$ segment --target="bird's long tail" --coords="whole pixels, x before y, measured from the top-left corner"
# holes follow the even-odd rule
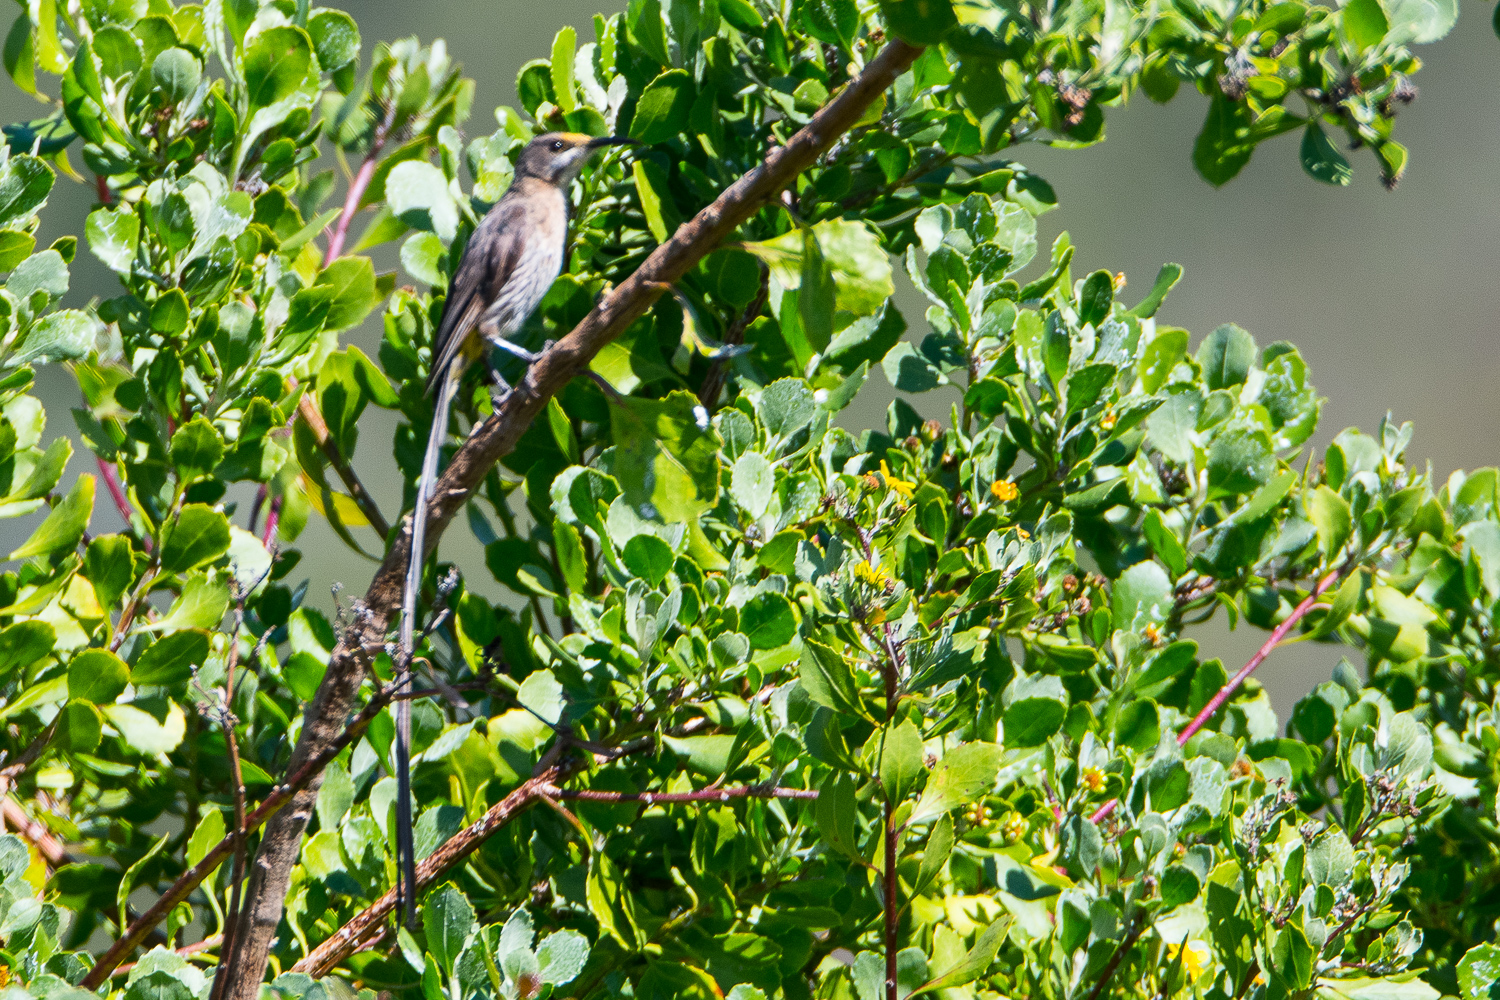
[[[415,922],[416,884],[410,764],[411,708],[407,696],[411,689],[411,667],[422,577],[427,509],[436,483],[440,451],[447,435],[449,412],[462,375],[462,365],[452,364],[438,385],[431,429],[418,482],[412,521],[410,553],[403,598],[400,637],[401,664],[395,714],[396,731],[395,752],[398,787],[397,808],[398,893],[408,926]]]

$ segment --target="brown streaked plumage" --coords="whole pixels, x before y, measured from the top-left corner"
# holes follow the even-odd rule
[[[402,693],[408,691],[425,542],[426,508],[436,481],[439,452],[447,435],[449,411],[466,367],[494,346],[531,362],[537,357],[512,342],[561,271],[568,219],[567,189],[595,150],[631,139],[595,138],[575,133],[549,133],[532,140],[519,156],[511,186],[475,229],[449,287],[441,323],[433,341],[428,391],[435,394],[434,413],[413,511],[410,556],[401,617]],[[415,920],[415,869],[410,781],[410,705],[405,699],[396,701],[396,735],[398,884],[407,924]]]

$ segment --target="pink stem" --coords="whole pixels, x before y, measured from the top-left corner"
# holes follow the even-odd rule
[[[262,539],[264,545],[269,547],[277,529],[282,500],[279,496],[271,500],[266,519],[265,530]]]
[[[1280,644],[1340,576],[1341,571],[1335,569],[1323,577],[1311,592],[1282,623],[1275,628],[1257,651],[1237,673],[1227,681],[1204,708],[1177,736],[1179,746],[1185,745],[1216,714],[1243,683],[1264,661],[1275,647]],[[1092,816],[1090,820],[1096,824],[1112,814],[1119,800],[1112,800],[1102,805]]]
[[[336,227],[330,240],[324,263],[325,267],[341,255],[350,225],[359,208],[360,202],[373,177],[377,162],[375,155],[378,151],[378,146],[362,164],[351,185],[341,214],[338,219]]]
[[[131,507],[119,481],[117,473],[113,465],[102,458],[95,458],[101,477],[105,482],[115,504],[127,527],[133,524]],[[144,544],[149,551],[151,543],[149,538],[143,538]]]
[[[561,789],[548,793],[556,798],[585,801],[608,802],[642,802],[648,805],[663,803],[685,803],[705,801],[727,801],[740,798],[764,798],[817,799],[819,791],[780,787],[770,788],[762,786],[742,786],[730,788],[711,788],[685,793],[628,793],[588,790],[569,790]]]
[[[371,181],[377,165],[379,155],[395,122],[396,107],[393,103],[385,119],[377,126],[369,152],[352,182],[342,211],[330,240],[324,263],[325,267],[341,255],[352,220],[357,213],[363,196]]]

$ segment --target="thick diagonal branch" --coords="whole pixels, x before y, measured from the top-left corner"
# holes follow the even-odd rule
[[[540,417],[549,400],[574,377],[586,373],[594,355],[649,309],[656,299],[821,156],[910,65],[922,50],[895,40],[803,128],[662,244],[631,277],[607,294],[583,321],[539,360],[493,414],[461,448],[441,478],[428,509],[426,548],[433,549],[446,527],[501,457],[510,452],[526,429]],[[393,542],[365,597],[366,615],[348,630],[334,652],[320,689],[305,711],[303,729],[289,766],[295,771],[338,737],[368,663],[384,648],[386,634],[399,606],[409,553],[410,522]],[[321,782],[314,780],[267,824],[252,870],[244,929],[237,940],[226,1000],[255,1000],[283,908],[291,872]]]

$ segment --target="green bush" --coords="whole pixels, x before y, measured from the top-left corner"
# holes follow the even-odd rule
[[[1320,401],[1298,349],[1226,324],[1199,340],[1154,318],[1183,269],[1170,263],[1138,302],[1106,271],[1074,277],[1068,236],[1040,249],[1035,218],[1056,205],[1048,183],[1006,156],[1020,142],[1086,147],[1133,92],[1166,102],[1185,81],[1209,99],[1193,162],[1211,184],[1231,180],[1261,141],[1299,131],[1301,164],[1317,180],[1347,185],[1352,170],[1331,135],[1369,149],[1388,187],[1407,162],[1391,131],[1419,63],[1410,48],[1447,34],[1457,7],[1427,0],[1292,2],[637,0],[518,71],[522,109],[498,108],[494,134],[464,137],[474,91],[440,42],[379,44],[366,64],[352,18],[305,2],[31,1],[5,40],[5,68],[53,113],[7,129],[0,198],[0,515],[46,514],[0,576],[0,745],[9,834],[0,838],[0,990],[58,1000],[122,992],[125,1000],[331,996],[849,1000],[1154,997],[1371,1000],[1491,997],[1499,978],[1495,691],[1500,574],[1500,476],[1493,467],[1439,481],[1406,459],[1410,425],[1344,431],[1314,460]],[[461,510],[507,600],[495,605],[440,559],[429,560],[413,708],[421,919],[396,923],[391,700],[404,669],[390,635],[408,541],[359,481],[360,454],[392,450],[411,498],[433,412],[424,388],[445,287],[475,222],[509,185],[513,156],[539,129],[632,135],[646,145],[599,160],[574,188],[570,258],[527,333],[559,344],[530,372],[496,357],[516,391],[496,408],[478,370],[462,396],[432,534]],[[78,236],[38,251],[34,234],[57,173],[98,179],[82,245],[120,278],[116,298],[63,310]],[[382,565],[366,595],[327,617],[305,601],[297,539],[312,516]],[[1292,707],[1285,729],[1251,672],[1282,640],[1326,643],[1333,676]],[[29,389],[39,364],[65,364],[81,390],[74,420],[99,474],[78,474],[68,437],[41,449],[46,413]],[[1270,634],[1244,669],[1199,646],[1194,627],[1214,617]],[[883,427],[849,430],[840,414],[872,376],[897,390]],[[339,339],[378,310],[385,333],[375,359]],[[370,406],[400,416],[393,441],[359,441]],[[893,304],[897,266],[929,303],[922,318]],[[362,253],[396,241],[411,288]],[[115,508],[128,527],[100,534],[95,500]]]

